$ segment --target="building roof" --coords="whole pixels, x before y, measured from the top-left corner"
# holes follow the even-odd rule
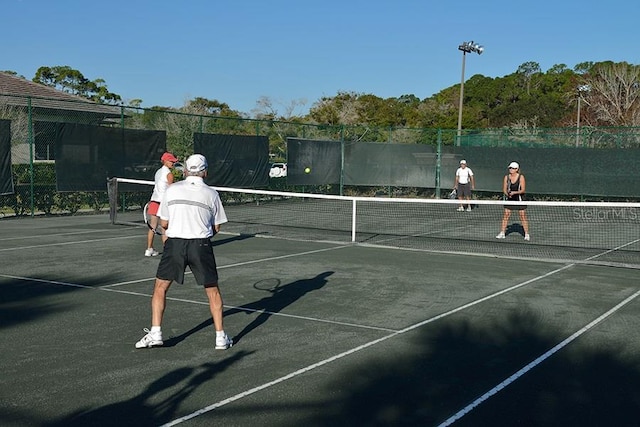
[[[81,97],[57,90],[53,88],[18,77],[6,73],[0,72],[0,104],[27,107],[29,97],[31,100],[31,106],[37,109],[41,109],[61,111],[73,111],[93,114],[107,118],[117,118],[121,117],[121,108],[117,106],[99,104]]]

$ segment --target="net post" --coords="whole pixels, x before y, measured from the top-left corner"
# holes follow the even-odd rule
[[[118,182],[117,178],[107,178],[107,188],[109,203],[109,216],[111,224],[114,225],[116,220],[117,208],[118,186]]]
[[[357,201],[354,197],[354,199],[352,199],[352,224],[351,239],[352,243],[355,243],[356,239],[356,214],[357,210],[356,203],[357,205]]]

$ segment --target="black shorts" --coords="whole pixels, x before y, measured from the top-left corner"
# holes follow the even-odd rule
[[[466,184],[459,183],[458,186],[458,197],[471,197],[471,184],[469,183],[464,183]]]
[[[526,210],[527,206],[528,205],[504,205],[504,208],[508,210]],[[514,196],[512,197],[507,198],[508,201],[523,201],[525,197]]]
[[[202,286],[207,287],[217,286],[218,278],[217,267],[210,239],[187,239],[169,238],[165,243],[161,259],[157,271],[156,277],[163,280],[170,280],[182,284],[184,281],[184,274],[187,266],[189,266],[197,283]]]

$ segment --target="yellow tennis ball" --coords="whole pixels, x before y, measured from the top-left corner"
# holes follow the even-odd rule
[[[304,169],[304,172],[308,174],[309,173],[311,172],[311,168],[307,167]]]

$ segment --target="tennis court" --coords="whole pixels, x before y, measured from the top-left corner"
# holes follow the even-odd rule
[[[316,239],[280,238],[268,233],[240,233],[232,223],[214,238],[225,308],[225,328],[236,344],[226,352],[213,350],[214,335],[205,294],[189,274],[184,285],[172,285],[163,326],[165,347],[137,350],[133,346],[150,324],[150,297],[159,257],[144,258],[146,228],[111,224],[107,215],[73,216],[0,220],[0,307],[2,347],[0,389],[0,424],[7,426],[137,425],[226,426],[376,426],[601,425],[634,426],[640,406],[640,288],[637,269],[551,259],[542,260],[434,250],[416,246],[404,248],[334,240],[328,231]],[[515,248],[526,243],[516,239],[505,243]],[[638,251],[630,251],[624,260],[637,257]]]

